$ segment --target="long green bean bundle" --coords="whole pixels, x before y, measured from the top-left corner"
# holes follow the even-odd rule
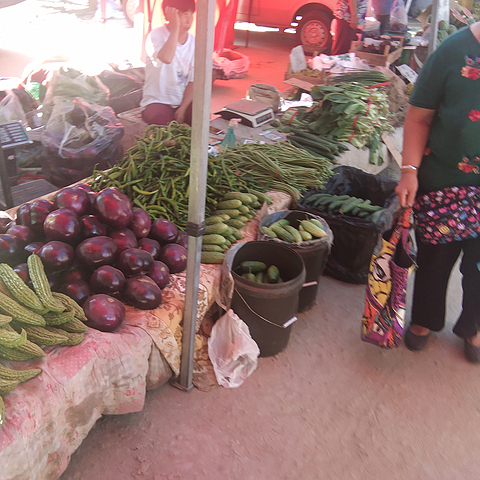
[[[249,144],[241,145],[223,152],[222,159],[226,167],[238,172],[243,172],[243,178],[254,182],[260,189],[282,191],[297,199],[307,190],[320,188],[332,174],[331,163],[328,159],[318,156],[313,156],[305,150],[297,147],[288,142],[282,142],[275,144]]]

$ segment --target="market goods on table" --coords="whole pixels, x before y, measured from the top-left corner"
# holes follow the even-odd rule
[[[315,146],[315,138],[311,138],[311,143],[308,142],[309,137],[301,132],[321,137],[317,142],[317,152],[322,152],[318,148],[318,144],[323,144],[323,148],[327,148],[329,142],[348,142],[357,148],[370,147],[369,163],[381,165],[383,161],[383,154],[381,146],[381,134],[385,131],[392,131],[393,128],[388,120],[390,114],[387,93],[380,87],[362,85],[358,82],[346,81],[342,83],[341,76],[336,85],[317,85],[312,88],[310,93],[314,100],[312,107],[301,107],[288,109],[282,116],[281,121],[287,130],[293,130],[293,135],[289,138],[298,143],[304,137],[302,146],[311,149]],[[378,72],[374,74],[361,74],[370,76],[374,75],[385,81],[385,75]],[[353,74],[349,74],[343,78],[347,79]],[[334,151],[329,151],[330,155],[334,155]]]
[[[153,219],[163,218],[171,221],[181,229],[185,227],[188,215],[191,134],[190,127],[173,122],[166,126],[149,126],[138,140],[136,145],[127,151],[123,159],[108,171],[95,171],[89,183],[96,192],[109,187],[115,187],[129,197],[135,206],[146,210]],[[318,158],[312,160],[312,156],[285,141],[275,144],[239,145],[214,155],[209,155],[207,177],[206,217],[221,209],[217,206],[224,194],[231,192],[249,193],[256,195],[256,200],[247,205],[255,209],[260,207],[264,200],[264,191],[275,190],[286,192],[297,198],[310,187],[319,188],[331,174],[328,159]],[[233,210],[226,207],[220,210]]]

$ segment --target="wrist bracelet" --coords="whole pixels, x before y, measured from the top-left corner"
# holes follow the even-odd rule
[[[419,168],[413,165],[402,165],[401,168],[401,170],[406,170],[410,169],[415,171],[419,170],[417,169]]]

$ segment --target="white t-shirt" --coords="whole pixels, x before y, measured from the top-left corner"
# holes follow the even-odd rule
[[[165,24],[164,25],[152,30],[147,38],[145,47],[146,53],[145,81],[143,89],[143,97],[140,104],[143,108],[152,103],[157,103],[168,104],[175,108],[179,106],[183,99],[185,89],[188,83],[193,81],[194,67],[195,37],[188,32],[187,41],[183,44],[178,43],[173,60],[170,64],[163,63],[159,60],[157,55],[169,37],[170,33]]]

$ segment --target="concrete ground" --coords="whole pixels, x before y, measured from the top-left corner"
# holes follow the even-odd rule
[[[467,480],[480,478],[480,367],[468,364],[463,355],[461,341],[450,332],[461,307],[460,275],[457,268],[452,277],[448,298],[447,326],[443,332],[433,335],[423,353],[411,353],[404,346],[394,351],[385,351],[360,341],[360,325],[364,302],[365,286],[344,283],[325,276],[321,277],[316,306],[301,315],[294,325],[287,348],[274,357],[259,358],[258,370],[238,389],[214,388],[207,392],[194,389],[187,394],[170,385],[148,392],[144,410],[138,413],[101,419],[76,452],[61,480],[122,480],[131,479],[158,480],[443,480]],[[92,60],[115,59],[127,53],[134,33],[123,20],[112,20],[101,26],[90,21],[88,8],[79,17],[70,11],[85,6],[71,2],[50,3],[28,0],[0,10],[0,76],[20,76],[24,66],[46,52],[68,53],[87,37],[97,39],[97,48],[83,52],[77,49],[71,56],[88,54]],[[291,37],[280,34],[249,34],[249,47],[245,48],[245,33],[239,31],[237,38],[238,51],[249,56],[251,64],[247,77],[239,80],[216,81],[213,86],[212,111],[241,98],[250,84],[258,82],[273,84],[282,91],[289,50],[295,45]],[[47,41],[43,33],[55,14],[61,21],[57,29],[57,41]],[[27,41],[28,34],[38,34],[37,41]]]

